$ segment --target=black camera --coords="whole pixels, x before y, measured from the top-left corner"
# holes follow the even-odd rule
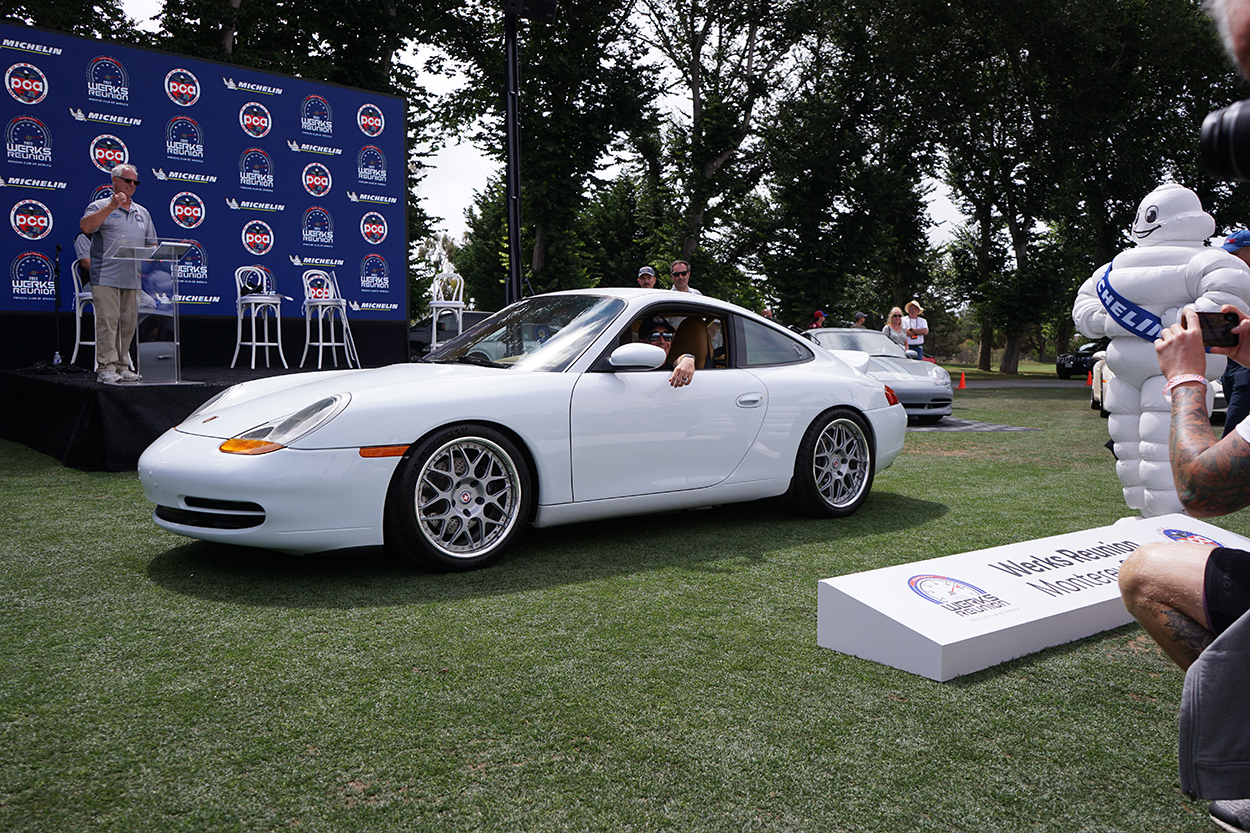
[[[1221,180],[1250,181],[1250,100],[1244,100],[1208,114],[1203,123],[1200,138],[1200,156],[1202,167],[1211,175]]]

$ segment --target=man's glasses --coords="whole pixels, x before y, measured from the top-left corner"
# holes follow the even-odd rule
[[[674,334],[670,332],[652,332],[648,337],[648,341],[658,341],[662,340],[666,342],[673,342]]]
[[[124,177],[115,177],[119,180],[137,187],[141,182],[137,179],[132,179]]]
[[[671,274],[673,276],[684,276],[689,274],[689,269],[684,271],[672,271]]]

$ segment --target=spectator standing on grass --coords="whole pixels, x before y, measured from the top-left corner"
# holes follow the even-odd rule
[[[671,278],[673,283],[672,290],[697,295],[703,295],[700,291],[694,288],[689,285],[691,269],[690,264],[682,260],[673,262],[670,270]]]
[[[906,331],[902,324],[904,316],[902,309],[898,307],[894,307],[889,312],[886,323],[882,330],[889,338],[905,350],[907,349],[907,338]]]
[[[641,288],[654,289],[656,283],[657,277],[653,268],[649,266],[644,266],[639,271],[637,277],[638,286]]]
[[[906,349],[916,351],[916,359],[923,359],[925,337],[929,332],[927,320],[920,316],[925,312],[916,299],[914,299],[906,304],[906,314],[903,321],[903,326],[907,336]]]

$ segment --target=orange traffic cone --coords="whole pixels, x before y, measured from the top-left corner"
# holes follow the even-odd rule
[[[961,371],[961,376],[959,381],[958,388],[959,390],[965,389],[965,373]]]
[[[1086,386],[1092,386],[1092,370],[1088,372],[1087,377]]]

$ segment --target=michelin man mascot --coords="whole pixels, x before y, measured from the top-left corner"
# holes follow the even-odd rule
[[[1108,386],[1105,408],[1109,413],[1108,425],[1117,461],[1116,469],[1127,505],[1147,517],[1184,511],[1175,489],[1169,458],[1170,399],[1165,396],[1154,344],[1158,331],[1177,322],[1184,307],[1217,312],[1224,303],[1250,310],[1250,268],[1223,249],[1206,247],[1204,241],[1214,234],[1215,223],[1193,191],[1176,184],[1165,184],[1148,194],[1140,204],[1130,232],[1137,245],[1116,255],[1110,264],[1103,265],[1080,287],[1072,313],[1077,329],[1090,338],[1111,337],[1106,360],[1115,377]],[[1223,356],[1207,354],[1206,379],[1218,379],[1227,361]],[[1208,387],[1207,402],[1209,411],[1215,398]]]

